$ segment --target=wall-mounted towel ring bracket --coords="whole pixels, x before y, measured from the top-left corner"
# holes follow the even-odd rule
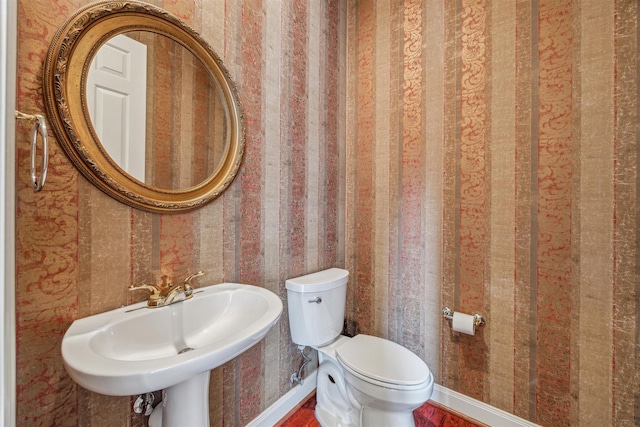
[[[30,120],[34,121],[34,125],[32,133],[31,146],[31,159],[30,174],[34,190],[37,192],[41,191],[44,186],[48,169],[48,133],[45,118],[41,115],[31,115],[20,112],[16,110],[15,115],[16,119]],[[39,178],[37,171],[37,142],[39,133],[42,140],[42,158]]]

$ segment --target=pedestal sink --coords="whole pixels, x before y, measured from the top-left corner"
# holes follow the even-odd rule
[[[281,316],[282,303],[279,297],[266,289],[249,285],[226,283],[196,289],[193,298],[164,307],[148,308],[144,302],[127,306],[107,312],[76,320],[67,331],[62,342],[62,354],[66,370],[80,386],[98,393],[117,396],[136,395],[164,389],[163,414],[162,426],[208,426],[208,391],[209,371],[234,358],[261,340]]]

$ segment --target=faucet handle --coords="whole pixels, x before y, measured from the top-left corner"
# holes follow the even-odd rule
[[[193,273],[189,275],[184,279],[183,284],[191,286],[191,281],[195,278],[201,276],[205,274],[205,273],[206,272],[201,270],[196,273]]]
[[[128,289],[130,291],[141,290],[145,290],[149,291],[150,296],[149,294],[150,299],[152,299],[159,298],[161,294],[161,290],[157,285],[151,284],[142,284],[137,286],[135,285],[130,285]]]
[[[184,280],[182,285],[183,287],[184,292],[189,296],[192,294],[193,290],[191,282],[194,278],[204,275],[206,273],[203,271],[199,271],[196,273],[194,273],[187,276]]]

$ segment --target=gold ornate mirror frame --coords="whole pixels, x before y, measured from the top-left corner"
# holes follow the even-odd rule
[[[130,206],[148,211],[161,213],[182,212],[195,209],[213,200],[227,188],[238,172],[244,151],[244,125],[243,114],[236,87],[219,57],[195,31],[170,13],[152,5],[136,1],[105,1],[86,6],[70,17],[55,35],[47,55],[44,67],[44,92],[45,106],[53,131],[67,155],[82,174],[97,187],[110,196]],[[111,159],[96,136],[86,105],[86,83],[89,66],[98,49],[109,39],[119,34],[138,30],[148,31],[167,37],[180,44],[197,57],[220,87],[229,125],[227,132],[228,142],[217,170],[204,181],[186,189],[172,190],[158,188],[139,181],[128,174]]]

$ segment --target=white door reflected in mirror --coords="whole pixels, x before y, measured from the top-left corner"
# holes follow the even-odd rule
[[[96,133],[104,148],[112,159],[130,175],[140,181],[145,182],[145,161],[146,81],[147,46],[124,35],[118,35],[108,40],[99,50],[92,61],[87,77],[87,101],[89,112]]]

